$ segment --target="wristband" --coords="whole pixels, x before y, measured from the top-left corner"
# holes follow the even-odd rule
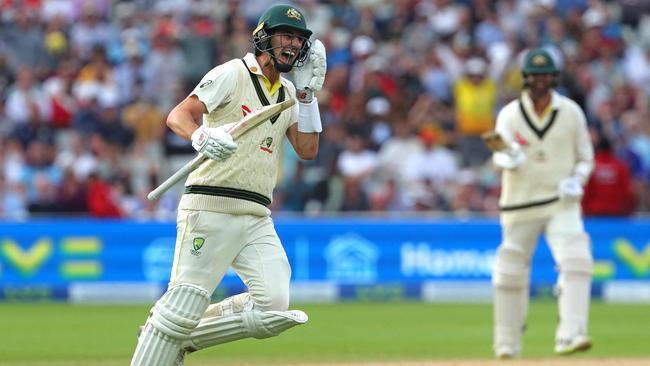
[[[299,103],[298,124],[298,131],[305,133],[318,133],[322,132],[322,126],[320,114],[317,99],[314,97],[311,103]]]
[[[579,162],[576,166],[574,170],[574,176],[577,177],[583,186],[586,184],[592,171],[592,164],[585,162]]]

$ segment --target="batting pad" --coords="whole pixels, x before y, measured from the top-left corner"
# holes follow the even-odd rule
[[[558,279],[559,295],[558,301],[559,311],[559,321],[556,333],[556,339],[571,339],[579,335],[587,335],[587,329],[591,288],[591,282],[593,267],[593,261],[589,258],[567,258],[560,262],[560,274]]]
[[[170,366],[174,365],[182,345],[182,341],[188,338],[190,333],[199,323],[201,316],[209,304],[210,298],[206,290],[191,284],[179,284],[169,289],[156,303],[139,339],[130,366]]]
[[[193,351],[216,345],[234,341],[245,338],[251,337],[261,339],[275,336],[288,329],[297,325],[307,323],[308,317],[303,311],[297,310],[291,310],[289,311],[247,311],[236,314],[218,317],[204,319],[192,332],[189,339],[183,343],[183,347],[189,351]]]
[[[493,276],[494,292],[494,345],[495,351],[505,348],[511,349],[515,354],[520,352],[521,338],[527,313],[529,297],[529,270],[524,252],[507,247],[500,247],[497,252]]]

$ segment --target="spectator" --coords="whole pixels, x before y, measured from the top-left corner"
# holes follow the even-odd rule
[[[449,210],[452,197],[452,187],[457,180],[459,171],[459,164],[455,153],[454,153],[444,145],[444,139],[442,131],[434,127],[425,127],[420,131],[419,136],[422,145],[422,149],[412,155],[410,159],[403,161],[406,171],[405,176],[408,180],[405,187],[408,190],[414,190],[421,193],[426,191],[430,197],[429,209],[434,210]],[[427,201],[423,199],[419,202],[424,205]]]
[[[84,136],[83,136],[76,131],[72,131],[67,140],[66,148],[61,150],[56,157],[55,164],[65,171],[72,170],[73,173],[76,180],[83,183],[97,167],[97,159],[88,147],[90,141],[86,141]]]
[[[374,173],[377,166],[377,153],[366,148],[367,143],[362,135],[353,134],[347,137],[345,150],[339,155],[337,163],[338,169],[344,178],[354,179],[358,183],[366,186],[369,182],[371,177]]]
[[[497,90],[495,82],[487,75],[487,64],[482,58],[472,58],[465,63],[465,75],[454,84],[454,97],[456,105],[456,112],[458,140],[458,146],[463,166],[475,166],[482,165],[491,153],[485,146],[480,137],[482,133],[492,130],[494,125],[494,117],[497,100]]]
[[[56,188],[62,180],[63,173],[59,167],[54,164],[55,156],[55,149],[54,145],[48,142],[37,139],[30,142],[26,151],[26,160],[21,170],[20,181],[26,187],[27,197],[27,201],[30,212],[49,212],[56,211]]]
[[[183,67],[185,60],[176,39],[164,32],[153,35],[153,48],[146,57],[144,63],[147,74],[145,81],[145,88],[147,95],[152,96],[160,108],[166,111],[170,110],[175,103],[180,90],[185,89],[185,84],[183,81]]]
[[[69,168],[64,170],[63,175],[63,179],[57,188],[56,195],[57,209],[64,213],[71,213],[76,214],[85,213],[88,211],[86,197],[86,188],[82,182],[77,178],[73,169]]]
[[[423,146],[422,142],[415,134],[413,127],[406,121],[400,120],[393,125],[393,131],[392,135],[386,142],[382,144],[378,152],[378,173],[382,179],[396,179],[397,183],[409,179],[412,174],[418,171],[418,169],[411,169],[409,165],[417,165],[417,163],[410,163],[413,159],[417,159],[422,154]]]
[[[325,43],[328,55],[328,75],[319,97],[325,131],[319,157],[310,163],[287,158],[282,169],[287,174],[304,168],[302,183],[314,191],[291,204],[310,212],[342,209],[344,187],[362,189],[367,196],[369,210],[449,210],[455,212],[481,210],[489,215],[500,181],[487,179],[479,131],[492,128],[495,108],[518,96],[522,83],[520,65],[525,49],[540,46],[548,50],[562,70],[557,91],[577,102],[586,112],[589,124],[601,128],[612,143],[614,154],[625,161],[631,171],[637,212],[650,210],[650,132],[646,126],[650,101],[650,19],[645,1],[606,1],[436,0],[393,2],[379,1],[336,1],[297,0],[313,21],[314,35]],[[64,172],[71,167],[80,186],[86,186],[90,169],[107,181],[119,180],[120,203],[129,217],[163,217],[174,210],[179,196],[172,194],[153,204],[142,201],[144,192],[193,157],[194,150],[162,125],[170,107],[186,97],[205,67],[238,56],[248,45],[254,24],[268,0],[226,1],[218,12],[210,0],[176,1],[59,0],[55,1],[1,1],[0,34],[0,141],[5,144],[4,184],[0,195],[27,191],[20,181],[27,148],[34,140],[57,142],[57,155],[68,156],[68,141],[81,140],[87,148],[69,156],[72,165],[55,164]],[[463,170],[447,183],[443,197],[434,183],[416,189],[402,183],[405,164],[397,165],[397,173],[380,161],[377,172],[358,182],[345,183],[336,163],[350,135],[364,135],[366,148],[373,151],[392,150],[396,122],[405,119],[415,132],[434,126],[446,136],[445,148],[460,158],[458,169]],[[110,101],[114,122],[120,119],[134,134],[134,144],[127,143],[119,122],[101,127],[106,115],[106,95],[118,95],[117,101]],[[394,153],[393,162],[408,162],[411,158]],[[466,74],[472,63],[477,75]],[[483,204],[475,204],[475,198],[478,194]]]
[[[6,106],[7,117],[15,130],[23,129],[27,125],[32,124],[36,126],[48,123],[50,110],[48,100],[40,85],[35,78],[32,67],[23,66],[18,70],[15,84],[10,87],[7,97]]]
[[[94,217],[103,218],[118,218],[122,217],[122,211],[118,206],[112,194],[110,185],[99,177],[96,173],[92,173],[89,177],[88,182],[88,186],[86,198],[90,215]]]
[[[585,188],[585,192],[582,202],[583,211],[586,216],[628,216],[635,210],[635,199],[630,171],[624,162],[613,154],[611,143],[606,137],[601,136],[596,144],[595,161],[594,170]]]
[[[12,50],[8,54],[10,67],[14,70],[18,70],[28,68],[32,74],[39,75],[45,71],[47,58],[43,40],[44,35],[41,29],[40,19],[38,19],[38,13],[29,11],[25,8],[21,7],[14,14],[13,21],[8,23],[3,29],[0,37],[0,41],[6,44],[7,50]]]

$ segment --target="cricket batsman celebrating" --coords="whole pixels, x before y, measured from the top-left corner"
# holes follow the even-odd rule
[[[186,352],[248,337],[263,338],[274,336],[289,328],[307,322],[307,315],[300,310],[288,311],[289,299],[290,266],[285,252],[273,225],[269,209],[285,135],[301,159],[313,159],[318,152],[319,134],[322,130],[318,105],[314,93],[322,88],[326,71],[326,55],[324,45],[318,40],[310,42],[311,31],[307,27],[303,14],[296,8],[286,5],[273,5],[261,16],[252,36],[254,52],[216,67],[207,73],[191,93],[170,112],[166,123],[176,134],[191,141],[195,150],[210,158],[188,176],[178,209],[176,246],[169,287],[151,309],[149,317],[140,334],[130,365],[145,366],[182,365]],[[235,142],[228,132],[229,126],[266,105],[281,102],[290,98],[298,99],[297,104],[253,129]],[[210,297],[230,265],[244,282],[249,291],[210,305]],[[294,85],[280,74],[292,72]]]
[[[494,133],[483,138],[494,151],[493,163],[502,169],[502,192],[500,198],[502,241],[497,251],[493,272],[494,298],[494,350],[498,358],[510,358],[519,356],[521,349],[521,338],[527,315],[529,299],[530,262],[539,238],[543,232],[559,271],[557,284],[559,317],[555,338],[555,352],[560,355],[590,349],[591,341],[587,334],[587,327],[593,262],[589,238],[583,226],[580,202],[585,184],[593,168],[593,150],[587,129],[585,115],[576,103],[553,90],[558,71],[550,54],[540,48],[526,53],[523,66],[524,88],[519,99],[509,103],[498,114]]]

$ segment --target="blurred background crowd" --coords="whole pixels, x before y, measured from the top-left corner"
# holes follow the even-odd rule
[[[561,71],[558,91],[580,103],[586,114],[597,151],[597,165],[583,201],[587,215],[627,215],[650,211],[650,1],[620,0],[395,0],[302,0],[294,3],[305,12],[309,27],[328,49],[328,73],[324,89],[318,96],[324,127],[318,159],[302,162],[286,148],[273,206],[274,211],[317,213],[352,211],[405,213],[417,211],[490,215],[496,213],[500,179],[479,136],[492,129],[498,109],[519,95],[522,83],[520,67],[523,54],[532,47],[543,47],[550,51]],[[0,0],[0,216],[17,219],[44,215],[89,215],[98,217],[173,218],[180,192],[177,188],[153,204],[145,199],[149,191],[195,154],[189,142],[176,137],[163,122],[171,108],[185,97],[210,68],[253,49],[248,40],[260,14],[275,1],[191,0]]]

